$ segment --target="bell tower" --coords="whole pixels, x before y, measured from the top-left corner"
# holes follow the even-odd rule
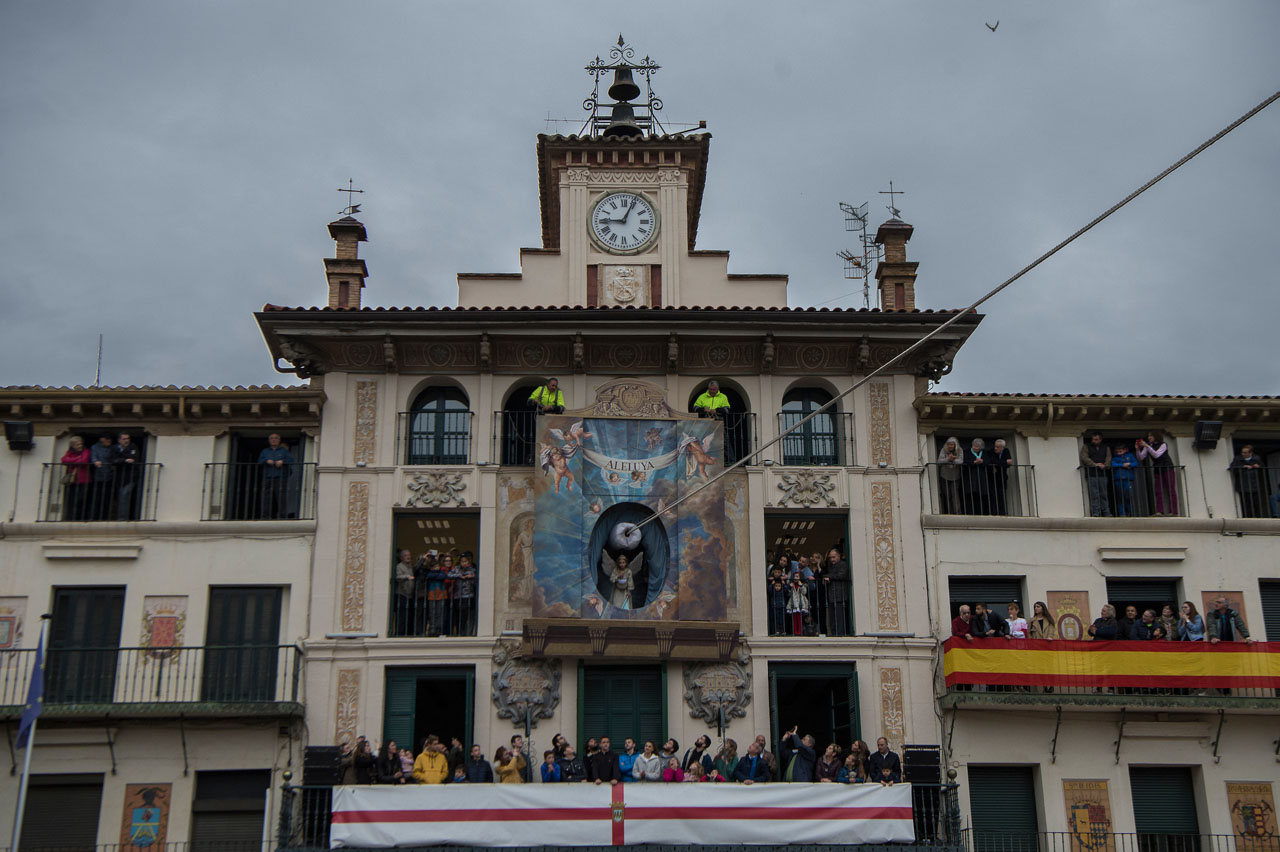
[[[914,287],[918,262],[908,262],[906,258],[906,245],[913,233],[913,226],[900,220],[896,215],[879,226],[875,236],[875,242],[883,247],[883,257],[877,265],[875,272],[879,292],[880,308],[885,311],[908,311],[916,309]]]

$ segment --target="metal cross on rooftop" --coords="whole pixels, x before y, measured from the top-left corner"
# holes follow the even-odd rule
[[[895,205],[896,200],[894,196],[898,194],[905,194],[905,191],[898,191],[894,189],[892,179],[889,182],[890,189],[887,191],[879,191],[879,194],[886,194],[890,195],[890,204],[887,209],[891,212],[892,217],[896,218],[900,218],[901,212]]]
[[[349,178],[349,186],[346,188],[338,188],[338,192],[343,192],[348,194],[348,206],[340,212],[344,215],[354,215],[354,213],[359,212],[360,205],[354,205],[352,196],[355,194],[363,194],[364,190],[357,190],[353,188],[353,180]]]

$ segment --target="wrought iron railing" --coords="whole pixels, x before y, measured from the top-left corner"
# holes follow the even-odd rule
[[[803,582],[803,595],[797,596],[790,585],[784,581],[778,589],[770,578],[765,583],[768,631],[771,636],[845,637],[854,635],[851,605],[850,581],[846,580],[842,585],[836,585],[828,579],[816,579]]]
[[[441,411],[400,412],[397,416],[397,457],[403,465],[433,465],[472,464],[472,430],[475,417],[472,412],[455,410]]]
[[[55,463],[44,463],[42,476],[38,520],[83,522],[155,520],[160,474],[163,465],[159,463],[142,463],[106,465],[101,466]]]
[[[755,412],[735,412],[731,411],[724,414],[724,464],[729,466],[754,453],[758,445],[758,430]],[[759,463],[758,458],[755,463]]]
[[[1033,465],[1008,465],[1003,468],[929,463],[924,467],[932,512],[940,514],[981,515],[1021,517],[1035,517],[1037,513],[1035,470]]]
[[[1242,467],[1229,470],[1236,502],[1237,516],[1243,518],[1280,518],[1280,467]]]
[[[316,463],[296,463],[279,468],[253,463],[206,463],[204,472],[202,510],[202,520],[315,520],[316,484]]]
[[[1136,467],[1127,469],[1114,467],[1079,467],[1085,514],[1094,517],[1186,517],[1188,513],[1185,482],[1185,468],[1181,466],[1155,466],[1140,464]]]
[[[1055,702],[1073,696],[1086,696],[1092,701],[1101,696],[1158,696],[1169,703],[1214,705],[1224,698],[1273,700],[1279,706],[1280,675],[1276,675],[1280,642],[1241,642],[1097,640],[1091,641],[986,638],[969,640],[952,636],[943,645],[943,666],[946,687],[951,696],[1008,695],[1031,701],[1038,695]]]
[[[392,579],[391,611],[387,633],[389,637],[446,637],[476,635],[477,614],[476,579],[470,579],[470,595],[463,594],[461,577],[442,581],[446,588],[432,590],[425,571],[417,571],[412,590],[397,588],[394,575]]]
[[[298,702],[302,659],[301,649],[293,645],[238,645],[232,646],[93,648],[50,647],[45,665],[44,713],[53,714],[82,705],[190,704],[209,703],[223,705]],[[35,659],[35,649],[4,651],[5,660],[0,669],[0,707],[19,707],[23,704]]]
[[[493,415],[495,427],[493,430],[491,456],[502,465],[517,466],[534,466],[537,450],[536,422],[537,412],[532,409],[495,411]]]
[[[1088,818],[1071,814],[1067,817],[1078,825],[1077,830],[1056,832],[1019,832],[989,831],[979,828],[966,829],[961,834],[961,847],[972,852],[1280,852],[1280,839],[1273,835],[1218,835],[1174,832],[1164,833],[1153,832],[1117,833],[1103,831],[1089,822]]]
[[[852,465],[854,457],[854,426],[852,413],[822,413],[784,438],[775,447],[775,460],[780,464],[792,466],[835,466]],[[808,413],[795,411],[781,411],[776,416],[779,434],[794,426],[806,417]]]

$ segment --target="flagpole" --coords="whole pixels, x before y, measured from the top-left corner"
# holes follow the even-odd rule
[[[38,714],[32,721],[28,733],[22,772],[10,847],[11,852],[18,852],[28,787],[31,758],[34,747],[34,738],[38,722]],[[47,613],[41,616],[41,632],[38,646],[37,667],[42,668],[44,664],[47,633],[51,615]],[[37,672],[33,670],[32,677],[36,676]]]

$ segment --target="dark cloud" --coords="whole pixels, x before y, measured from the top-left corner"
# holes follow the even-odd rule
[[[610,46],[620,24],[597,3],[575,2],[551,18],[538,4],[364,4],[180,4],[128,1],[110,4],[10,3],[0,33],[0,158],[6,165],[0,272],[0,384],[90,382],[98,332],[105,334],[104,382],[123,383],[279,383],[249,313],[265,303],[317,304],[325,297],[321,259],[333,250],[324,227],[342,203],[335,189],[352,176],[364,189],[370,305],[451,304],[459,271],[514,271],[518,248],[540,242],[533,136],[544,131],[576,132],[579,104],[590,88],[581,66]],[[858,287],[843,279],[835,251],[851,245],[835,203],[869,201],[880,219],[888,179],[907,192],[899,205],[916,230],[908,255],[919,262],[921,306],[961,306],[1002,280],[1273,91],[1278,70],[1274,42],[1280,7],[1268,0],[1219,4],[1172,0],[1158,9],[1101,1],[1040,5],[994,0],[979,10],[968,4],[653,2],[623,32],[664,67],[654,80],[671,126],[707,119],[714,136],[698,247],[731,249],[731,272],[789,272],[791,304],[859,305]],[[1280,393],[1271,350],[1280,298],[1276,289],[1280,108],[1274,106],[993,302],[944,390]]]

